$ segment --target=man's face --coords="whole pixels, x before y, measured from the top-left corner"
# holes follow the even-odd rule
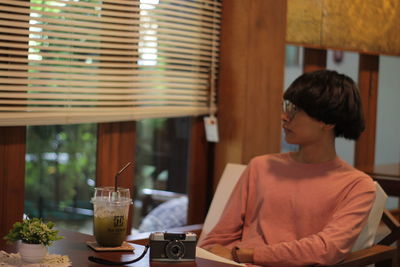
[[[292,144],[305,145],[314,143],[318,143],[323,137],[323,135],[327,133],[324,129],[325,123],[319,121],[309,116],[301,109],[292,104],[292,106],[288,106],[289,108],[284,109],[281,116],[282,122],[282,126],[284,130],[285,134],[285,139],[287,143]]]

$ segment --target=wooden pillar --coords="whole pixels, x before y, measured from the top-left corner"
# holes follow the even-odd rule
[[[327,51],[322,49],[308,48],[304,48],[304,56],[303,71],[304,73],[319,70],[326,69],[327,61]]]
[[[220,141],[215,147],[214,189],[224,168],[228,162],[247,164],[251,158],[258,155],[280,151],[281,133],[280,117],[282,96],[283,90],[285,37],[286,29],[286,1],[262,0],[238,0],[225,2],[222,11],[221,47],[218,102],[219,108],[218,115],[220,127]]]
[[[26,137],[26,126],[19,126],[17,127],[0,127],[0,202],[0,248],[4,250],[5,242],[3,238],[8,232],[14,223],[22,220],[24,211],[25,181],[25,157],[26,147],[25,143]]]
[[[135,147],[136,132],[135,129],[135,122],[117,122],[115,123],[104,123],[98,124],[97,160],[96,165],[96,186],[114,186],[115,176],[118,171],[129,162],[133,164],[127,168],[118,178],[118,183],[120,187],[130,188],[132,194],[134,187]],[[128,221],[128,226],[132,225],[133,210],[131,206]],[[131,229],[129,226],[126,234],[130,234]]]
[[[366,128],[356,143],[355,152],[355,167],[367,171],[372,171],[374,163],[375,149],[376,125],[377,101],[379,70],[379,56],[360,54],[359,65],[359,86],[363,107],[366,125]]]
[[[213,144],[206,141],[203,117],[194,117],[192,120],[192,124],[190,137],[189,156],[189,170],[188,193],[189,200],[188,209],[188,224],[194,224],[203,223],[206,215],[211,197],[212,191],[208,189],[212,188],[212,163],[213,157],[212,153],[213,149]]]

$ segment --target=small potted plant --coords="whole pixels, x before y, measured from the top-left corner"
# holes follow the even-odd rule
[[[25,219],[21,222],[16,222],[12,228],[9,232],[4,238],[8,243],[12,243],[20,240],[20,243],[18,245],[18,250],[20,254],[22,259],[27,262],[40,262],[47,254],[47,247],[51,245],[54,241],[62,239],[63,237],[58,235],[58,231],[51,229],[54,227],[54,223],[50,221],[46,223],[40,219],[36,218],[30,219]]]

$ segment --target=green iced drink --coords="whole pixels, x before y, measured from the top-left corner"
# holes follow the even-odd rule
[[[131,198],[129,196],[129,189],[118,188],[118,192],[114,192],[114,188],[110,187],[95,188],[95,195],[92,199],[94,210],[93,224],[94,226],[94,235],[98,245],[105,247],[115,247],[120,246],[126,237],[129,208],[132,202]]]
[[[117,216],[100,217],[94,216],[94,233],[97,243],[102,246],[109,247],[113,247],[120,246],[125,239],[126,236],[127,218],[126,216],[121,216],[115,215]]]

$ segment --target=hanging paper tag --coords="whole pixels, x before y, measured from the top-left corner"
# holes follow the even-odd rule
[[[204,117],[204,121],[206,134],[206,138],[208,142],[219,142],[218,126],[218,122],[216,117],[213,115],[209,115],[211,116]]]

